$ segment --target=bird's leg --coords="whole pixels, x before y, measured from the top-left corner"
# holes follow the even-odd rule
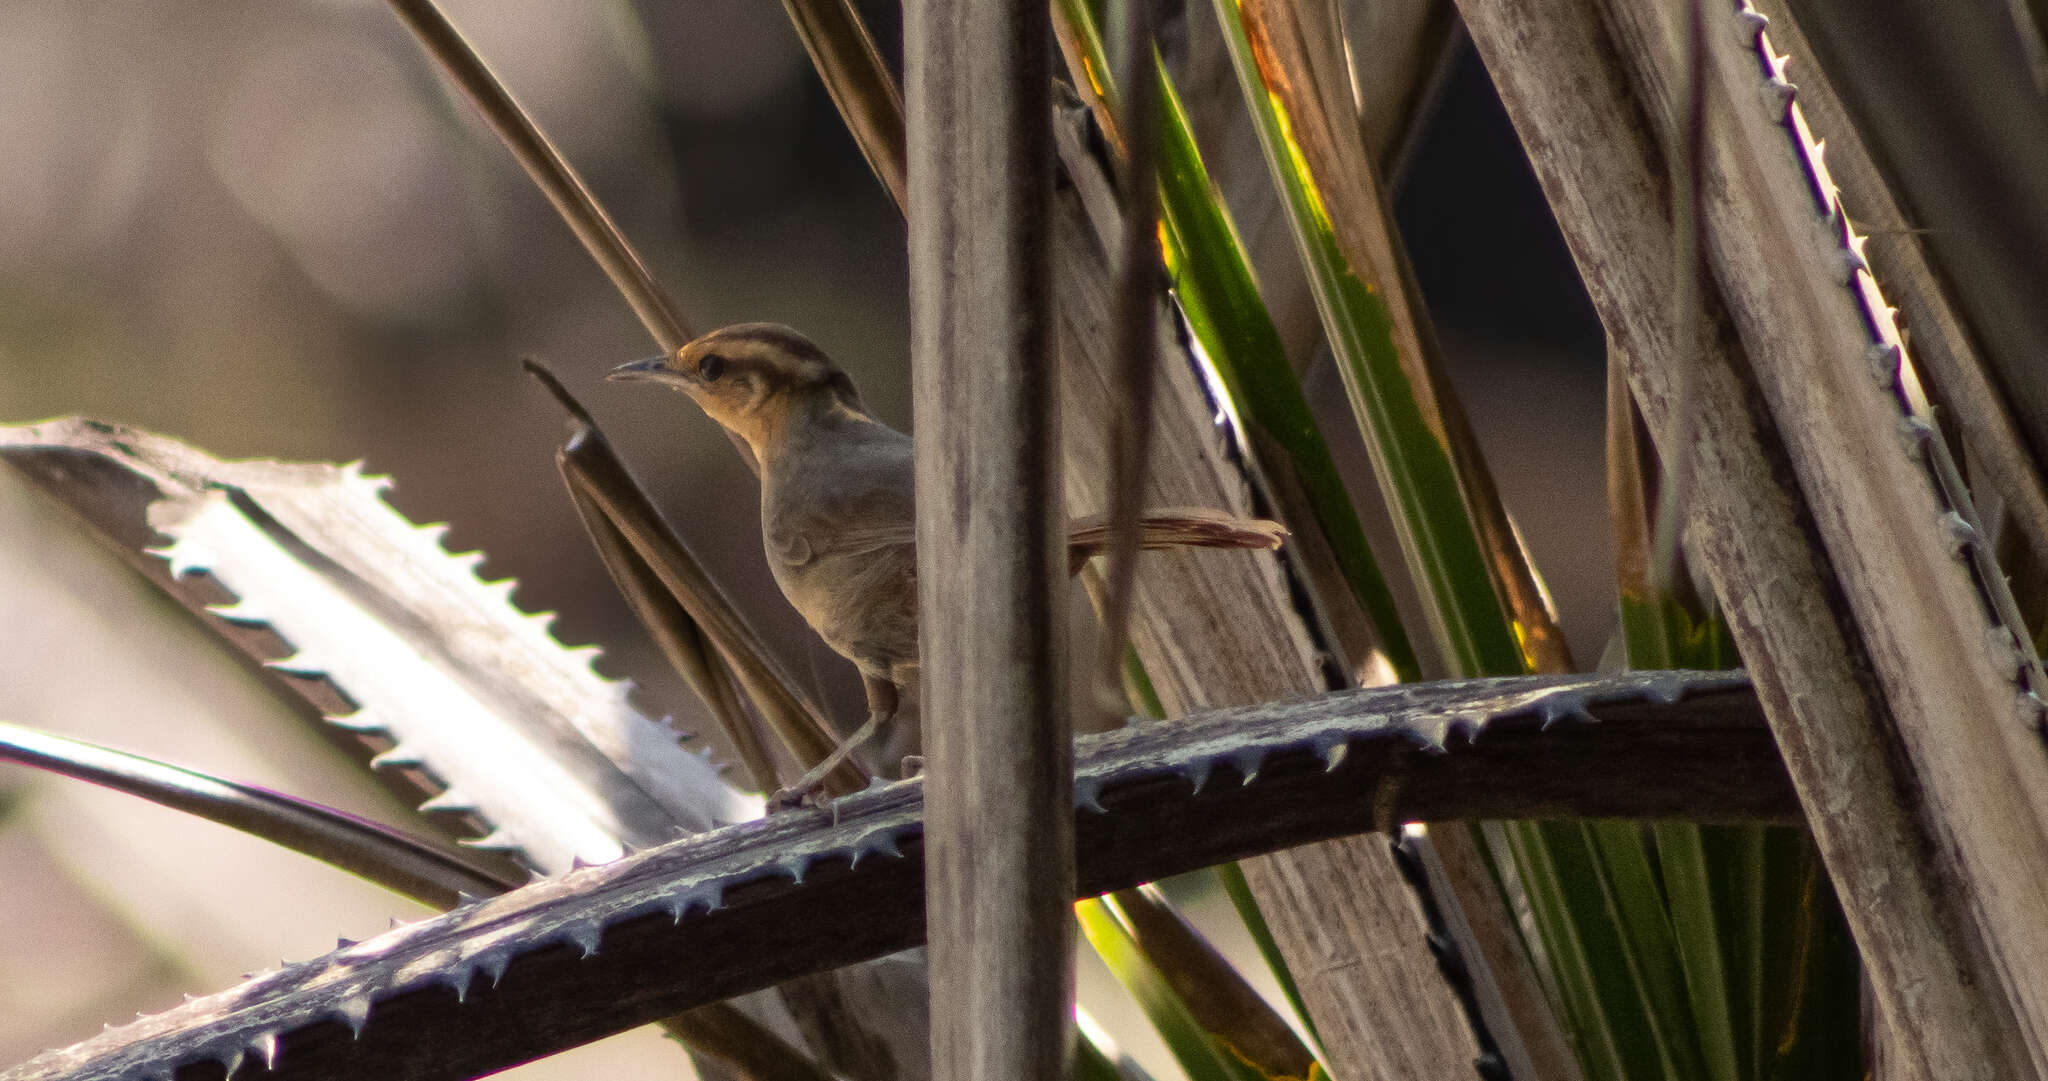
[[[899,693],[894,683],[862,673],[870,710],[869,718],[861,727],[845,739],[823,760],[813,767],[794,784],[773,794],[769,802],[769,810],[786,810],[801,806],[817,792],[828,775],[855,750],[874,737],[881,727],[894,718],[899,708]]]

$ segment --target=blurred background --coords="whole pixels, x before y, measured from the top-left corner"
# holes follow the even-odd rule
[[[450,549],[486,551],[485,576],[518,578],[517,604],[560,613],[558,637],[605,647],[600,669],[640,683],[643,710],[695,728],[695,706],[615,596],[562,491],[551,457],[565,426],[558,410],[517,368],[526,353],[547,360],[584,399],[690,544],[841,716],[859,708],[852,669],[817,643],[773,587],[761,558],[754,482],[720,434],[680,397],[600,382],[606,368],[654,351],[632,315],[465,104],[452,99],[388,10],[371,0],[16,0],[0,8],[0,423],[80,413],[163,432],[221,456],[365,462],[397,480],[390,501],[417,522],[447,521]],[[448,9],[638,242],[696,330],[757,318],[797,325],[842,363],[884,421],[908,427],[903,225],[840,124],[780,6],[760,0],[567,3],[560,0],[445,0]],[[233,981],[243,972],[313,955],[422,912],[338,873],[215,828],[70,782],[0,766],[0,914],[15,931],[0,957],[0,1066]],[[1597,662],[1613,623],[1601,466],[1601,335],[1480,64],[1453,34],[1425,124],[1404,152],[1398,210],[1459,387],[1583,666]],[[9,474],[0,480],[0,718],[134,749],[418,828],[418,821],[323,740],[283,713],[238,664]],[[678,1055],[642,1031],[524,1069],[533,1076],[672,1076]],[[1312,335],[1298,343],[1310,393],[1362,491],[1369,474],[1336,374]],[[1245,225],[1273,293],[1299,272],[1251,219]],[[1224,145],[1209,148],[1225,184],[1264,184],[1263,165]],[[861,4],[892,57],[901,37],[894,3]],[[1196,48],[1178,57],[1190,82],[1216,78]],[[1195,35],[1210,6],[1196,2],[1179,15]],[[1392,578],[1398,549],[1380,547]]]

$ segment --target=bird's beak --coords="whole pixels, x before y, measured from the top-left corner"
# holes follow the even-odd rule
[[[605,377],[611,381],[653,381],[679,387],[686,386],[688,382],[681,373],[668,366],[668,356],[655,356],[633,361],[613,368]]]

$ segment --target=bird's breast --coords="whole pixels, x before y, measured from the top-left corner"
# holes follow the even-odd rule
[[[829,646],[873,675],[886,676],[895,666],[916,660],[916,587],[914,546],[898,545],[860,553],[818,555],[802,563],[779,559],[770,551],[770,566],[787,599]]]

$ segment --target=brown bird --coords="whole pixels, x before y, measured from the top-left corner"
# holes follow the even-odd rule
[[[783,807],[806,800],[834,767],[897,714],[901,693],[914,688],[918,677],[917,610],[912,440],[869,415],[851,379],[805,336],[777,323],[747,323],[716,330],[687,344],[675,354],[622,364],[608,378],[660,382],[687,393],[709,416],[748,444],[760,464],[764,545],[770,569],[787,598],[827,645],[859,667],[870,708],[869,720],[792,787],[776,794],[772,802]],[[1141,519],[1141,547],[1277,548],[1286,532],[1276,523],[1209,510],[1178,508],[1146,512]],[[1108,527],[1099,517],[1073,522],[1069,532],[1070,574],[1107,545]]]

